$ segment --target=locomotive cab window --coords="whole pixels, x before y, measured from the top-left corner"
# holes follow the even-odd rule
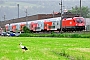
[[[80,19],[76,19],[76,22],[79,23],[83,23],[83,20],[79,18]]]

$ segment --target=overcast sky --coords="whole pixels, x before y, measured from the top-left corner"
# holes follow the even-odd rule
[[[0,0],[1,1],[62,1],[60,0]],[[61,0],[64,1],[81,1],[79,0]],[[83,1],[90,1],[90,0],[80,0]]]
[[[5,1],[8,2],[8,1],[13,4],[9,4],[7,5],[7,3],[5,3],[3,5],[2,4],[0,5],[0,13],[2,13],[2,14],[0,14],[0,20],[3,20],[3,18],[2,17],[4,16],[4,13],[6,15],[6,19],[11,19],[17,17],[17,4],[19,4],[20,5],[20,9],[22,8],[22,11],[20,10],[20,13],[21,14],[20,17],[22,17],[25,16],[25,9],[24,8],[22,8],[23,6],[29,6],[30,4],[36,8],[35,6],[37,6],[38,5],[40,7],[41,6],[41,8],[38,9],[38,8],[37,9],[34,9],[35,11],[33,11],[33,9],[31,11],[30,6],[28,10],[28,13],[29,15],[34,15],[39,13],[52,13],[54,9],[54,11],[59,12],[60,11],[60,5],[59,4],[61,2],[61,0],[0,0],[0,1]],[[80,0],[62,0],[63,1],[63,5],[64,6],[63,9],[66,9],[69,10],[69,9],[72,9],[72,7],[78,6],[79,7],[80,6]],[[82,6],[88,6],[90,8],[90,0],[81,0],[82,1]],[[13,9],[12,9],[12,11],[8,10],[12,8],[6,9],[5,11],[3,10],[4,7],[8,8],[7,7],[12,7]],[[12,17],[10,16],[10,17],[8,17],[9,16],[9,13],[12,13],[13,15]],[[21,3],[21,1],[23,2],[28,2],[24,4]],[[45,4],[46,2],[45,1],[46,1],[51,4]],[[50,8],[47,8],[47,5],[49,5]],[[14,1],[18,1],[16,3],[13,3]],[[30,1],[34,1],[34,4],[31,2]],[[12,12],[12,11],[16,12],[16,14]],[[37,5],[34,5],[34,4],[38,3]],[[44,6],[46,9],[43,9]],[[50,2],[50,1],[53,1],[53,2]],[[43,2],[44,2],[44,5],[43,5]],[[53,4],[53,2],[55,3]],[[42,3],[42,6],[41,3]],[[53,7],[53,6],[55,6]],[[16,10],[15,9],[16,8]],[[32,12],[34,12],[32,13]],[[20,1],[20,2],[19,2]],[[38,1],[38,2],[37,2]],[[40,2],[39,1],[40,1]],[[55,1],[55,2],[54,1]],[[39,2],[39,3],[38,2]],[[28,4],[27,4],[28,3]],[[3,7],[3,8],[2,8]],[[13,8],[14,7],[14,8]],[[3,13],[2,12],[3,12]],[[11,14],[10,15],[11,15]],[[15,15],[15,16],[14,15]],[[14,16],[14,17],[13,16]]]

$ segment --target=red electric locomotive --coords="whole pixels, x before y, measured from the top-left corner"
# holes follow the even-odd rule
[[[66,18],[62,20],[62,25],[63,31],[80,31],[85,30],[85,21],[83,17],[74,17],[72,18]]]

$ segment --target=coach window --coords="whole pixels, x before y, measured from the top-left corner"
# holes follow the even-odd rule
[[[30,26],[33,27],[33,25]]]
[[[39,24],[36,25],[39,26]]]
[[[58,21],[57,24],[58,26]]]
[[[55,23],[52,24],[55,25]]]
[[[41,26],[42,28],[42,23]]]
[[[30,25],[29,26],[30,28]]]

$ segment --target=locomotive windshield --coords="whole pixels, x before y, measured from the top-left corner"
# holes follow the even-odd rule
[[[77,21],[75,22],[79,23],[83,23],[83,20],[80,18],[79,18],[75,20]]]

